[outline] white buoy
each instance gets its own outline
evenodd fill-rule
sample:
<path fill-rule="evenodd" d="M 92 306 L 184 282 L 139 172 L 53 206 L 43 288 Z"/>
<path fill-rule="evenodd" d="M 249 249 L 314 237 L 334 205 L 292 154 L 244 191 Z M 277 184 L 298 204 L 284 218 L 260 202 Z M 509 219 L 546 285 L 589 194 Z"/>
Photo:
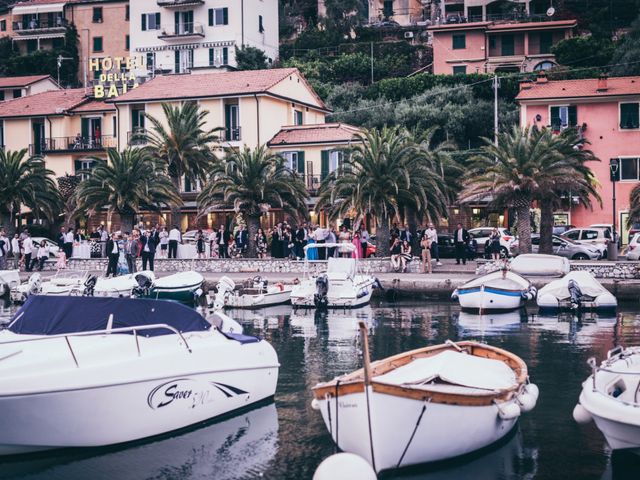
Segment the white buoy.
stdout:
<path fill-rule="evenodd" d="M 314 410 L 320 410 L 320 405 L 318 401 L 314 398 L 311 403 L 311 408 Z"/>
<path fill-rule="evenodd" d="M 503 420 L 512 420 L 518 418 L 521 414 L 521 408 L 517 403 L 513 402 L 506 404 L 502 404 L 498 406 L 498 413 L 499 417 Z"/>
<path fill-rule="evenodd" d="M 574 408 L 573 413 L 573 417 L 575 421 L 579 424 L 587 424 L 591 422 L 593 418 L 589 411 L 587 411 L 579 402 Z"/>
<path fill-rule="evenodd" d="M 349 453 L 338 453 L 327 458 L 318 466 L 312 480 L 377 480 L 376 473 L 366 460 L 359 456 Z"/>
<path fill-rule="evenodd" d="M 530 383 L 525 386 L 525 391 L 529 394 L 535 397 L 536 403 L 539 396 L 539 388 L 536 384 Z"/>
<path fill-rule="evenodd" d="M 524 388 L 522 392 L 517 396 L 517 400 L 520 407 L 523 413 L 526 413 L 532 410 L 536 405 L 539 393 L 538 387 L 534 384 L 527 384 Z"/>

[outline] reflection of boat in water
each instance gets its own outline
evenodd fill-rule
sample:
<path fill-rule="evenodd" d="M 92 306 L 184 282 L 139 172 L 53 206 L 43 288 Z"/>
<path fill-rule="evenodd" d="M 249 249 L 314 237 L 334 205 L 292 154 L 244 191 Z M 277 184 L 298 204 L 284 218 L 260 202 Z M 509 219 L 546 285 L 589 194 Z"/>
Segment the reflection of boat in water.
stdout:
<path fill-rule="evenodd" d="M 526 310 L 522 309 L 504 313 L 481 314 L 475 314 L 463 311 L 460 312 L 458 318 L 458 326 L 465 330 L 476 332 L 480 332 L 484 334 L 491 333 L 496 333 L 511 329 L 517 328 L 522 322 L 526 321 L 527 317 Z"/>
<path fill-rule="evenodd" d="M 364 322 L 371 329 L 374 325 L 374 321 L 373 310 L 369 304 L 361 308 L 350 310 L 349 309 L 324 311 L 303 309 L 298 309 L 291 312 L 290 320 L 290 324 L 293 329 L 293 336 L 314 338 L 317 334 L 317 327 L 321 324 L 326 324 L 329 340 L 335 340 L 354 339 L 358 337 L 359 328 L 358 326 L 359 322 Z"/>
<path fill-rule="evenodd" d="M 552 315 L 536 315 L 531 318 L 528 323 L 528 329 L 548 331 L 559 333 L 567 336 L 570 343 L 587 344 L 592 342 L 592 337 L 604 331 L 614 329 L 617 323 L 617 317 L 613 316 L 603 316 L 594 312 L 584 313 L 580 316 L 569 313 Z"/>
<path fill-rule="evenodd" d="M 292 314 L 292 307 L 289 305 L 278 305 L 269 307 L 261 308 L 255 310 L 247 309 L 231 309 L 225 312 L 235 320 L 245 325 L 252 325 L 255 329 L 260 330 L 277 328 Z"/>
<path fill-rule="evenodd" d="M 278 446 L 278 420 L 275 404 L 271 403 L 223 420 L 153 440 L 128 444 L 124 448 L 94 449 L 83 451 L 59 451 L 53 454 L 35 456 L 31 455 L 5 463 L 0 463 L 3 478 L 18 478 L 33 474 L 45 475 L 50 478 L 86 478 L 90 472 L 93 479 L 134 478 L 138 479 L 153 478 L 212 478 L 224 480 L 238 478 L 240 468 L 249 477 L 258 477 L 277 454 Z"/>

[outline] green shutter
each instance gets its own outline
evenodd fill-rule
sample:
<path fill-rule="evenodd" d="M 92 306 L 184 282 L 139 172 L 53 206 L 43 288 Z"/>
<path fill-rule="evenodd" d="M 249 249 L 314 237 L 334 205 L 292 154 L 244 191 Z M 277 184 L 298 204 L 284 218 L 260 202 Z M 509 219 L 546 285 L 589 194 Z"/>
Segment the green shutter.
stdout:
<path fill-rule="evenodd" d="M 174 32 L 177 34 L 180 30 L 179 31 L 180 21 L 180 12 L 176 11 L 175 13 L 174 11 L 174 28 L 175 28 Z"/>
<path fill-rule="evenodd" d="M 560 130 L 561 126 L 560 111 L 560 107 L 551 107 L 550 110 L 550 121 L 552 130 Z"/>
<path fill-rule="evenodd" d="M 180 71 L 180 52 L 179 50 L 175 50 L 174 53 L 174 71 L 175 73 L 179 73 Z"/>
<path fill-rule="evenodd" d="M 142 14 L 141 19 L 141 27 L 142 31 L 146 31 L 147 29 L 147 16 L 146 14 Z"/>
<path fill-rule="evenodd" d="M 577 124 L 577 106 L 573 105 L 568 107 L 568 122 L 569 126 L 576 126 Z"/>
<path fill-rule="evenodd" d="M 231 140 L 232 136 L 231 127 L 231 105 L 227 104 L 225 106 L 225 138 L 227 141 Z"/>
<path fill-rule="evenodd" d="M 81 161 L 79 160 L 74 160 L 74 170 L 73 174 L 76 175 L 78 174 L 82 167 L 81 166 Z"/>
<path fill-rule="evenodd" d="M 228 15 L 228 8 L 224 7 L 226 8 L 223 8 L 223 25 L 228 25 L 229 20 Z"/>
<path fill-rule="evenodd" d="M 89 124 L 89 119 L 85 118 L 81 118 L 81 136 L 85 139 L 90 137 Z"/>
<path fill-rule="evenodd" d="M 155 14 L 156 18 L 156 29 L 161 29 L 161 16 L 160 12 L 159 12 Z"/>
<path fill-rule="evenodd" d="M 228 65 L 228 47 L 223 47 L 223 65 Z"/>
<path fill-rule="evenodd" d="M 324 180 L 329 174 L 329 156 L 330 152 L 326 150 L 322 150 L 324 151 L 321 151 L 321 180 Z"/>
<path fill-rule="evenodd" d="M 209 48 L 209 65 L 212 66 L 214 65 L 214 50 L 213 48 Z"/>
<path fill-rule="evenodd" d="M 213 26 L 214 22 L 214 13 L 213 9 L 209 9 L 208 12 L 208 24 L 209 26 Z"/>
<path fill-rule="evenodd" d="M 306 174 L 305 173 L 305 152 L 303 151 L 299 151 L 297 152 L 298 156 L 298 160 L 297 171 L 302 175 Z"/>

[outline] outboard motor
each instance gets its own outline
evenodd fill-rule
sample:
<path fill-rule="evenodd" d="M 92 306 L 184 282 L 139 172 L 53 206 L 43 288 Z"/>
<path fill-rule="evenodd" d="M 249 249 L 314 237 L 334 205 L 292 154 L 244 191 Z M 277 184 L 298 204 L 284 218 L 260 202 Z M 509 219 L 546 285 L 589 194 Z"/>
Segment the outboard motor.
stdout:
<path fill-rule="evenodd" d="M 34 273 L 29 277 L 28 282 L 28 295 L 36 295 L 42 292 L 41 280 L 41 275 L 38 273 Z"/>
<path fill-rule="evenodd" d="M 97 281 L 97 276 L 93 275 L 92 275 L 87 278 L 87 279 L 84 284 L 84 287 L 83 296 L 89 296 L 93 297 L 94 295 L 95 288 Z"/>
<path fill-rule="evenodd" d="M 252 279 L 253 281 L 253 288 L 261 290 L 267 287 L 268 283 L 268 280 L 264 279 L 260 276 L 257 276 Z"/>
<path fill-rule="evenodd" d="M 327 298 L 328 290 L 328 279 L 326 275 L 322 275 L 316 278 L 316 292 L 314 295 L 314 305 L 319 309 L 326 309 L 328 305 L 328 296 Z"/>
<path fill-rule="evenodd" d="M 153 283 L 151 278 L 141 273 L 135 276 L 135 279 L 138 285 L 138 286 L 134 287 L 131 294 L 135 297 L 141 297 L 149 295 L 149 293 Z"/>
<path fill-rule="evenodd" d="M 570 294 L 571 308 L 573 310 L 579 309 L 581 305 L 582 297 L 583 295 L 580 288 L 578 284 L 575 280 L 571 279 L 568 283 L 568 290 Z"/>
<path fill-rule="evenodd" d="M 236 287 L 235 282 L 230 278 L 224 275 L 219 281 L 216 287 L 217 292 L 214 298 L 213 307 L 214 310 L 218 311 L 223 309 L 226 302 L 225 301 L 227 295 L 234 291 Z"/>

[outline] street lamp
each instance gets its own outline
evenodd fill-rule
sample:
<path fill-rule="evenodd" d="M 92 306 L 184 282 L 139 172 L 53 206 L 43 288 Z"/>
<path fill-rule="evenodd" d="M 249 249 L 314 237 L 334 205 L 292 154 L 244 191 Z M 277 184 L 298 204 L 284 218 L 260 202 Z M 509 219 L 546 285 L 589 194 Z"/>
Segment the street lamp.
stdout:
<path fill-rule="evenodd" d="M 613 227 L 612 238 L 609 243 L 607 249 L 607 257 L 609 261 L 617 261 L 618 257 L 618 250 L 616 220 L 617 215 L 616 212 L 616 183 L 620 177 L 620 160 L 617 158 L 612 158 L 609 163 L 610 171 L 610 177 L 612 184 L 612 225 Z"/>

